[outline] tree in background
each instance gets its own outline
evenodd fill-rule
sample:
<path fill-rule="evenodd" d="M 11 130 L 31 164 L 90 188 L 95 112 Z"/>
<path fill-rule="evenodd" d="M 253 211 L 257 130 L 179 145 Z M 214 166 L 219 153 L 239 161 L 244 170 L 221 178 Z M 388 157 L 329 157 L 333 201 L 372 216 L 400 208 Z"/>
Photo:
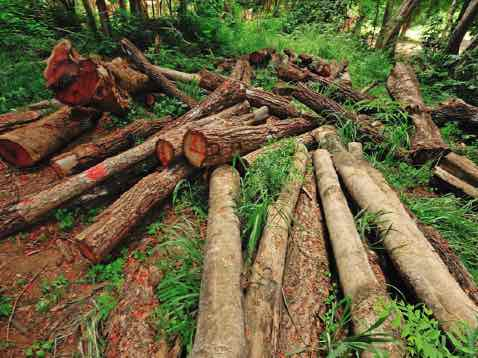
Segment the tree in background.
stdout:
<path fill-rule="evenodd" d="M 460 46 L 465 36 L 473 22 L 476 18 L 478 14 L 478 0 L 472 0 L 470 1 L 465 1 L 461 11 L 460 15 L 456 24 L 449 38 L 447 46 L 447 52 L 451 54 L 458 54 L 459 52 Z"/>

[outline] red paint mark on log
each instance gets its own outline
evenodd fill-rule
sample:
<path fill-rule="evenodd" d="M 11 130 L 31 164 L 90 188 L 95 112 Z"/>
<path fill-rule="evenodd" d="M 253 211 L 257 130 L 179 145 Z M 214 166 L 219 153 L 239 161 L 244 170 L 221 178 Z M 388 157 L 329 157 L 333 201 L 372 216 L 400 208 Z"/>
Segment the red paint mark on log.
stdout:
<path fill-rule="evenodd" d="M 85 171 L 85 175 L 89 180 L 94 181 L 98 181 L 106 177 L 108 173 L 106 167 L 101 163 Z"/>
<path fill-rule="evenodd" d="M 148 274 L 149 272 L 143 268 L 140 268 L 138 271 L 137 275 L 135 277 L 135 281 L 140 284 L 143 284 L 147 282 L 149 274 L 148 276 Z"/>

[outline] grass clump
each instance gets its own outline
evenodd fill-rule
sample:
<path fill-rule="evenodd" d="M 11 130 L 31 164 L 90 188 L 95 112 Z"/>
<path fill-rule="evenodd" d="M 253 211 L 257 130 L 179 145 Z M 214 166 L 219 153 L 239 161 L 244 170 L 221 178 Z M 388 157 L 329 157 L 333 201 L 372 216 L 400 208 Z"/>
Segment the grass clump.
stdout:
<path fill-rule="evenodd" d="M 94 284 L 102 282 L 109 282 L 110 289 L 111 288 L 119 289 L 122 285 L 124 281 L 124 269 L 125 259 L 127 252 L 123 252 L 125 253 L 111 262 L 106 264 L 97 264 L 92 266 L 87 273 L 86 278 L 87 282 Z"/>
<path fill-rule="evenodd" d="M 71 283 L 62 275 L 60 275 L 54 280 L 50 282 L 44 280 L 41 284 L 41 288 L 42 296 L 36 304 L 35 307 L 38 312 L 47 313 L 51 307 L 59 302 L 64 294 L 66 289 Z"/>
<path fill-rule="evenodd" d="M 11 303 L 12 299 L 9 297 L 4 295 L 0 295 L 0 318 L 5 317 L 9 317 L 10 314 L 12 309 L 12 305 Z"/>

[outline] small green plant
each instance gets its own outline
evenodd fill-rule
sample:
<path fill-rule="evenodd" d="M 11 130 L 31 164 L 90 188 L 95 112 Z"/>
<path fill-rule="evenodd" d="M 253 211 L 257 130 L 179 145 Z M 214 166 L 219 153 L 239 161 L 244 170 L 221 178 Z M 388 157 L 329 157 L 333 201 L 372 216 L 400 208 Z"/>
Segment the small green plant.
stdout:
<path fill-rule="evenodd" d="M 186 180 L 181 180 L 176 186 L 172 195 L 172 202 L 177 212 L 179 212 L 187 208 L 191 209 L 196 216 L 202 220 L 206 220 L 208 211 L 207 202 L 208 204 L 207 187 L 198 180 L 192 181 Z"/>
<path fill-rule="evenodd" d="M 97 215 L 99 215 L 103 209 L 102 207 L 98 207 L 96 208 L 92 208 L 88 209 L 86 213 L 81 214 L 80 219 L 83 224 L 87 224 L 88 225 L 93 223 Z"/>
<path fill-rule="evenodd" d="M 52 341 L 35 341 L 30 347 L 25 350 L 25 356 L 27 357 L 31 357 L 42 358 L 46 357 L 48 353 L 52 353 L 53 351 L 54 345 Z"/>
<path fill-rule="evenodd" d="M 87 273 L 87 281 L 93 283 L 105 282 L 105 281 L 110 283 L 111 288 L 120 288 L 124 281 L 124 273 L 123 271 L 125 262 L 125 258 L 123 256 L 118 258 L 107 264 L 97 264 L 91 267 Z"/>
<path fill-rule="evenodd" d="M 379 169 L 384 175 L 388 183 L 394 188 L 401 191 L 421 186 L 428 186 L 432 174 L 431 169 L 434 163 L 429 162 L 419 167 L 416 167 L 405 162 L 400 162 L 398 165 L 390 160 L 384 161 L 379 161 L 375 156 L 371 155 L 366 157 L 375 168 Z"/>
<path fill-rule="evenodd" d="M 44 313 L 48 312 L 51 307 L 59 302 L 64 294 L 65 290 L 70 284 L 68 280 L 62 275 L 61 275 L 51 282 L 47 281 L 42 281 L 41 286 L 42 296 L 36 304 L 36 310 L 39 312 Z"/>
<path fill-rule="evenodd" d="M 104 293 L 100 295 L 95 299 L 98 311 L 99 317 L 100 315 L 100 320 L 105 320 L 109 315 L 111 311 L 115 308 L 117 304 L 117 300 L 111 295 L 106 293 Z"/>
<path fill-rule="evenodd" d="M 376 250 L 383 249 L 382 242 L 386 236 L 388 232 L 382 232 L 379 226 L 384 220 L 380 218 L 385 214 L 382 212 L 375 213 L 364 210 L 361 210 L 355 217 L 355 221 L 357 229 L 361 238 L 372 250 Z"/>
<path fill-rule="evenodd" d="M 75 217 L 77 212 L 73 210 L 65 209 L 57 209 L 55 212 L 55 217 L 58 222 L 61 231 L 70 231 L 75 225 L 76 221 Z"/>
<path fill-rule="evenodd" d="M 161 117 L 169 115 L 175 117 L 179 116 L 183 114 L 187 111 L 187 106 L 176 98 L 166 96 L 158 98 L 152 109 L 153 113 L 159 117 Z"/>
<path fill-rule="evenodd" d="M 0 295 L 0 318 L 4 317 L 8 317 L 10 314 L 12 309 L 11 298 L 7 296 L 3 295 Z"/>

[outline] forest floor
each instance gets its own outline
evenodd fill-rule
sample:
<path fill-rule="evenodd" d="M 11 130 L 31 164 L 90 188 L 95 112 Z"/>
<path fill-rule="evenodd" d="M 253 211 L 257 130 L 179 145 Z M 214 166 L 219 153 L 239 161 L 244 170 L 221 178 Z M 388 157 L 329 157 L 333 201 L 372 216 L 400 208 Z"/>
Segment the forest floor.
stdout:
<path fill-rule="evenodd" d="M 104 263 L 92 265 L 79 252 L 73 239 L 118 197 L 104 198 L 82 207 L 65 207 L 57 210 L 44 221 L 0 242 L 0 357 L 103 357 L 105 349 L 114 358 L 108 317 L 120 303 L 124 293 L 123 286 L 132 280 L 139 268 L 160 267 L 163 284 L 153 288 L 154 306 L 145 322 L 152 327 L 157 342 L 167 341 L 168 349 L 180 343 L 183 356 L 191 351 L 195 328 L 201 279 L 202 244 L 206 236 L 208 181 L 210 172 L 181 183 L 171 197 L 151 210 Z M 275 34 L 273 29 L 265 29 L 258 23 L 247 29 L 248 36 L 235 49 L 240 54 L 247 54 L 260 48 L 272 47 L 280 51 L 286 48 L 330 60 L 348 60 L 353 87 L 359 90 L 374 81 L 380 82 L 370 93 L 378 98 L 371 104 L 345 104 L 350 110 L 358 110 L 365 105 L 373 106 L 378 119 L 386 124 L 389 141 L 379 144 L 366 142 L 351 122 L 342 119 L 336 126 L 343 143 L 356 141 L 363 142 L 366 159 L 384 175 L 391 187 L 399 193 L 402 200 L 422 223 L 433 226 L 442 234 L 477 282 L 478 278 L 478 262 L 476 251 L 478 240 L 478 214 L 475 200 L 438 189 L 432 183 L 432 162 L 417 166 L 405 161 L 396 161 L 396 149 L 410 147 L 410 123 L 387 94 L 385 82 L 393 63 L 383 53 L 370 51 L 349 36 L 306 31 L 289 35 Z M 264 220 L 265 207 L 276 199 L 289 168 L 291 154 L 286 145 L 261 159 L 242 180 L 242 223 L 245 228 L 258 217 Z M 409 330 L 401 338 L 422 337 L 430 345 L 440 344 L 446 336 L 432 316 L 397 279 L 386 256 L 379 252 L 375 259 L 388 275 L 389 293 L 395 299 Z M 6 203 L 53 186 L 61 179 L 45 162 L 29 169 L 16 169 L 0 159 L 0 202 Z M 321 318 L 318 325 L 338 343 L 350 334 L 350 319 L 343 320 L 344 301 L 333 260 L 330 256 L 330 270 L 321 276 L 318 285 L 328 292 L 327 302 L 321 304 Z M 133 113 L 126 119 L 104 116 L 96 129 L 67 146 L 63 151 L 95 139 L 140 117 L 183 114 L 186 110 L 176 101 L 163 96 L 151 109 L 136 103 Z M 189 57 L 168 48 L 160 54 L 152 52 L 147 55 L 158 64 L 188 72 L 195 72 L 205 67 L 213 69 L 213 62 L 206 56 Z M 478 165 L 477 136 L 463 131 L 453 122 L 441 128 L 442 136 L 453 150 L 468 157 Z M 272 90 L 278 82 L 274 68 L 256 68 L 252 84 L 265 90 Z M 452 95 L 440 90 L 439 86 L 421 84 L 424 98 L 430 107 Z M 352 204 L 356 223 L 364 237 L 374 235 L 377 226 Z M 421 49 L 413 40 L 399 44 L 399 52 L 413 55 Z M 180 87 L 198 99 L 204 98 L 206 93 L 194 85 L 185 84 Z M 33 96 L 24 95 L 24 103 L 17 99 L 15 107 L 41 98 L 46 93 L 38 91 Z M 418 349 L 412 339 L 407 345 L 410 356 Z M 249 229 L 243 229 L 242 236 L 245 242 L 253 235 Z M 248 190 L 263 195 L 259 200 L 247 196 Z M 28 93 L 28 75 L 20 87 Z M 294 100 L 297 106 L 308 113 L 314 113 Z M 41 76 L 37 68 L 35 76 Z M 7 80 L 8 72 L 1 80 Z"/>

